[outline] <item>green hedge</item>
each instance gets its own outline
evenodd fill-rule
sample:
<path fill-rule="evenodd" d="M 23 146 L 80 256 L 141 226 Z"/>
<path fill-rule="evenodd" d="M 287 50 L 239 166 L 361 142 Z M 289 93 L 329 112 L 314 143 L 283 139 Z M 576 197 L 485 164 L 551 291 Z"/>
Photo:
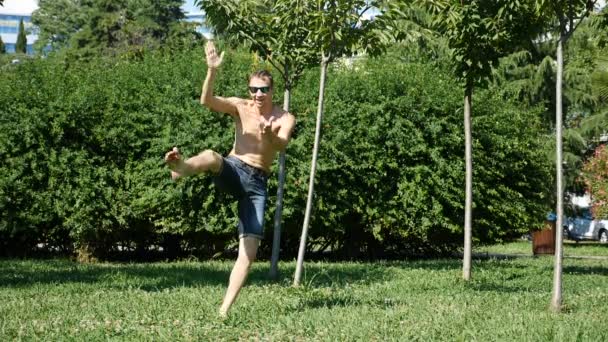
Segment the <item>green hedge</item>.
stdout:
<path fill-rule="evenodd" d="M 54 57 L 4 67 L 0 84 L 0 242 L 3 254 L 24 254 L 41 242 L 71 253 L 75 247 L 82 253 L 105 258 L 116 253 L 119 246 L 143 253 L 151 246 L 162 246 L 169 255 L 193 254 L 207 256 L 222 251 L 236 240 L 235 204 L 215 190 L 209 177 L 196 177 L 173 183 L 161 158 L 174 144 L 189 156 L 209 147 L 225 155 L 232 147 L 233 131 L 230 117 L 208 111 L 197 102 L 205 70 L 202 51 L 198 49 L 169 56 L 150 54 L 140 61 L 98 59 L 87 62 L 70 62 Z M 462 243 L 464 190 L 462 91 L 446 72 L 424 64 L 409 64 L 388 58 L 356 64 L 355 68 L 335 67 L 330 71 L 311 232 L 311 249 L 328 248 L 343 255 L 357 258 L 363 252 L 382 257 L 394 254 L 416 254 L 452 250 Z M 548 148 L 539 123 L 540 111 L 502 102 L 492 94 L 483 92 L 474 95 L 474 236 L 483 243 L 511 238 L 539 225 L 547 210 L 545 196 L 554 183 L 542 152 Z M 285 195 L 283 256 L 294 256 L 300 233 L 306 199 L 318 90 L 318 71 L 310 70 L 293 91 L 292 111 L 298 119 L 294 138 L 287 151 L 288 176 Z M 248 53 L 230 53 L 216 81 L 216 93 L 227 96 L 246 96 L 246 77 L 257 65 Z M 270 198 L 266 220 L 267 241 L 271 241 L 276 189 L 276 176 L 270 180 Z M 280 80 L 275 93 L 276 102 L 282 100 Z"/>

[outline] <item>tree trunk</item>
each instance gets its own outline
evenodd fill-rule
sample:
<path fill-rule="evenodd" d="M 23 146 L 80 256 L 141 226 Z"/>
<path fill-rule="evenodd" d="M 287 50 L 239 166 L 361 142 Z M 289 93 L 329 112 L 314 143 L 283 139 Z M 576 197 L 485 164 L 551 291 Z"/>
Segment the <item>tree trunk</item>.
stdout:
<path fill-rule="evenodd" d="M 272 279 L 277 279 L 278 275 L 278 263 L 280 250 L 281 232 L 281 227 L 282 209 L 284 189 L 286 169 L 285 168 L 285 152 L 281 151 L 279 158 L 279 164 L 276 211 L 274 218 L 274 225 L 273 240 L 271 260 L 271 265 L 269 273 L 269 277 Z M 289 111 L 290 103 L 290 87 L 286 87 L 284 94 L 284 99 L 283 108 L 285 111 Z"/>
<path fill-rule="evenodd" d="M 310 219 L 312 208 L 312 204 L 314 192 L 314 181 L 317 163 L 318 152 L 320 140 L 321 127 L 323 111 L 324 94 L 326 75 L 328 60 L 324 55 L 320 66 L 321 67 L 320 86 L 318 104 L 318 108 L 316 120 L 316 125 L 315 136 L 309 183 L 309 188 L 307 202 L 298 255 L 296 268 L 293 286 L 299 286 L 301 279 L 303 267 L 303 261 L 306 247 L 306 243 Z"/>
<path fill-rule="evenodd" d="M 552 295 L 551 308 L 554 312 L 560 312 L 562 301 L 562 283 L 563 237 L 563 198 L 562 175 L 562 89 L 563 67 L 563 44 L 565 39 L 563 34 L 558 41 L 557 54 L 556 96 L 556 184 L 557 205 L 556 212 L 557 216 L 556 223 L 556 235 L 554 265 L 553 291 Z"/>
<path fill-rule="evenodd" d="M 472 232 L 472 174 L 473 170 L 472 165 L 472 143 L 471 120 L 471 101 L 473 85 L 467 85 L 465 90 L 464 107 L 465 150 L 466 177 L 465 184 L 465 211 L 464 234 L 463 272 L 463 279 L 467 281 L 471 279 Z"/>

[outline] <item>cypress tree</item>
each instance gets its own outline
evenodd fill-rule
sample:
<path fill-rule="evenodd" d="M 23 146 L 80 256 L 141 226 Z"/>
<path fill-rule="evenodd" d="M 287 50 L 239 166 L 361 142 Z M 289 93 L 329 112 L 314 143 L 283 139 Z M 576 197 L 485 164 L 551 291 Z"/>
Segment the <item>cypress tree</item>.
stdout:
<path fill-rule="evenodd" d="M 27 40 L 25 31 L 24 27 L 23 18 L 21 18 L 19 26 L 19 29 L 15 48 L 15 52 L 18 53 L 26 53 L 27 44 Z"/>

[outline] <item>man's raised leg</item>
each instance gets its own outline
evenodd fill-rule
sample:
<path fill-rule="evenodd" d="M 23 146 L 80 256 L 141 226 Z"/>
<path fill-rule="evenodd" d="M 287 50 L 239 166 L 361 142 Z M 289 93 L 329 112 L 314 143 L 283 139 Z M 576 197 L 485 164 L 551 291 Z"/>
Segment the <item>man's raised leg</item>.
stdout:
<path fill-rule="evenodd" d="M 180 153 L 178 149 L 175 147 L 165 155 L 165 160 L 171 169 L 171 176 L 174 180 L 180 177 L 190 176 L 204 172 L 218 173 L 221 168 L 223 160 L 222 156 L 211 150 L 206 150 L 193 157 L 183 161 Z"/>
<path fill-rule="evenodd" d="M 239 293 L 245 282 L 251 266 L 255 260 L 260 241 L 259 239 L 251 237 L 241 237 L 239 244 L 239 250 L 237 260 L 233 268 L 230 276 L 228 288 L 222 305 L 219 311 L 220 316 L 225 317 Z"/>

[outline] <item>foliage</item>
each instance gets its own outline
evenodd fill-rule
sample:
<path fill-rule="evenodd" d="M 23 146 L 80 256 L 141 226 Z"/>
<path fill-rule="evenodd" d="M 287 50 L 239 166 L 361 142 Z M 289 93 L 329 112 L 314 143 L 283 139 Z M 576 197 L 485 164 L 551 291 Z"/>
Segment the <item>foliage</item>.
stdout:
<path fill-rule="evenodd" d="M 21 53 L 25 54 L 27 51 L 27 39 L 25 30 L 24 25 L 23 19 L 22 17 L 19 24 L 19 28 L 16 42 L 15 47 L 15 52 L 17 53 Z"/>
<path fill-rule="evenodd" d="M 455 90 L 459 86 L 444 73 L 416 64 L 400 64 L 393 60 L 382 60 L 358 66 L 363 71 L 334 73 L 329 78 L 326 109 L 327 117 L 324 127 L 324 145 L 320 153 L 315 205 L 311 234 L 312 239 L 321 239 L 318 245 L 336 244 L 346 249 L 364 245 L 373 254 L 375 242 L 381 241 L 389 250 L 409 241 L 415 250 L 460 240 L 463 192 L 462 181 L 464 175 L 460 112 L 460 98 Z M 473 123 L 480 131 L 476 142 L 479 187 L 476 202 L 477 237 L 482 240 L 507 238 L 534 227 L 536 219 L 542 216 L 543 193 L 551 178 L 541 156 L 527 149 L 542 150 L 546 148 L 538 136 L 538 122 L 533 111 L 515 114 L 490 94 L 480 95 L 479 116 Z M 304 192 L 307 181 L 307 166 L 291 166 L 290 178 Z M 305 131 L 315 123 L 311 110 L 299 117 L 300 131 Z M 294 104 L 297 113 L 302 113 L 301 104 L 314 103 L 315 96 L 308 91 L 304 102 L 296 97 Z M 515 180 L 521 172 L 538 180 L 535 184 Z M 299 138 L 289 154 L 302 155 Z M 315 89 L 316 85 L 308 79 L 298 89 Z M 528 127 L 525 138 L 511 129 Z M 303 201 L 285 206 L 303 208 Z M 310 139 L 305 146 L 313 145 Z M 512 140 L 517 136 L 524 140 Z"/>
<path fill-rule="evenodd" d="M 594 155 L 584 163 L 582 176 L 585 184 L 593 199 L 593 212 L 595 217 L 602 218 L 608 218 L 608 148 L 605 144 L 598 147 L 595 151 Z"/>
<path fill-rule="evenodd" d="M 155 50 L 161 48 L 178 48 L 194 44 L 200 37 L 195 33 L 193 24 L 181 21 L 184 17 L 181 7 L 183 0 L 164 0 L 160 1 L 142 0 L 122 0 L 118 1 L 100 0 L 79 1 L 75 0 L 41 0 L 38 9 L 32 14 L 32 21 L 40 30 L 37 49 L 41 50 L 48 45 L 54 50 L 79 58 L 89 58 L 100 54 L 113 55 L 141 56 L 144 50 Z"/>
<path fill-rule="evenodd" d="M 6 69 L 0 82 L 0 212 L 0 239 L 3 252 L 26 252 L 41 242 L 70 251 L 74 244 L 101 257 L 118 252 L 117 246 L 136 252 L 160 245 L 167 251 L 207 256 L 225 249 L 235 238 L 235 204 L 215 189 L 209 176 L 194 177 L 173 184 L 161 158 L 171 146 L 178 145 L 187 157 L 209 148 L 226 155 L 233 143 L 231 118 L 207 111 L 198 101 L 205 67 L 200 48 L 169 55 L 148 53 L 139 61 L 98 58 L 67 63 L 60 57 L 28 60 Z M 459 85 L 443 70 L 425 64 L 409 63 L 388 57 L 331 69 L 326 96 L 325 142 L 320 154 L 310 246 L 324 247 L 346 256 L 416 254 L 452 248 L 461 238 L 463 175 Z M 472 123 L 476 129 L 476 236 L 482 241 L 500 240 L 519 235 L 540 224 L 546 212 L 544 195 L 552 179 L 541 152 L 547 149 L 538 118 L 538 109 L 520 109 L 489 92 L 479 92 L 478 114 Z M 298 119 L 294 140 L 290 143 L 284 215 L 286 257 L 295 252 L 304 210 L 318 83 L 318 71 L 308 71 L 294 93 L 293 110 Z M 216 93 L 227 96 L 246 96 L 245 82 L 254 61 L 248 53 L 229 51 L 217 80 Z M 276 193 L 276 179 L 271 176 L 269 194 Z M 267 207 L 272 209 L 275 199 L 272 195 Z M 266 222 L 275 214 L 269 209 Z M 285 86 L 278 79 L 277 90 Z"/>
<path fill-rule="evenodd" d="M 282 1 L 252 0 L 198 0 L 194 3 L 206 13 L 208 24 L 214 28 L 215 34 L 234 44 L 244 44 L 262 58 L 269 61 L 281 75 L 287 89 L 291 89 L 297 82 L 306 68 L 311 65 L 316 65 L 318 60 L 317 51 L 314 46 L 310 45 L 311 41 L 308 37 L 310 33 L 306 24 L 309 12 L 315 10 L 314 1 Z"/>
<path fill-rule="evenodd" d="M 4 42 L 3 43 L 1 36 L 0 38 L 0 54 L 5 54 L 6 52 L 6 48 Z"/>
<path fill-rule="evenodd" d="M 564 176 L 567 191 L 581 193 L 584 189 L 578 179 L 583 163 L 597 145 L 597 140 L 604 131 L 608 121 L 606 107 L 606 102 L 602 96 L 606 83 L 603 76 L 607 68 L 605 60 L 606 51 L 602 43 L 608 36 L 599 19 L 601 15 L 597 15 L 588 20 L 582 21 L 571 35 L 564 54 L 563 104 L 564 122 L 564 158 L 565 164 Z M 539 105 L 545 108 L 542 114 L 542 122 L 548 132 L 555 132 L 556 86 L 555 69 L 555 43 L 547 34 L 537 40 L 525 51 L 519 51 L 501 59 L 499 66 L 494 69 L 491 88 L 501 93 L 505 99 L 516 99 L 528 105 Z M 546 157 L 552 159 L 556 156 L 554 151 Z"/>
<path fill-rule="evenodd" d="M 271 63 L 282 76 L 288 89 L 295 85 L 307 67 L 319 65 L 321 58 L 321 51 L 329 51 L 331 46 L 333 59 L 346 55 L 350 56 L 357 51 L 366 51 L 374 55 L 381 53 L 386 46 L 375 40 L 381 34 L 378 22 L 361 20 L 362 15 L 378 1 L 348 0 L 324 1 L 280 0 L 276 1 L 262 0 L 198 0 L 194 3 L 201 8 L 207 15 L 208 24 L 214 28 L 216 35 L 236 44 L 244 44 L 259 56 Z"/>
<path fill-rule="evenodd" d="M 2 82 L 2 126 L 1 153 L 3 158 L 2 197 L 2 211 L 9 213 L 0 224 L 4 242 L 18 251 L 67 232 L 77 246 L 108 254 L 119 243 L 127 248 L 157 244 L 165 229 L 173 233 L 184 233 L 186 224 L 203 230 L 207 223 L 199 223 L 200 215 L 214 205 L 209 179 L 193 179 L 175 186 L 170 183 L 162 162 L 162 155 L 170 146 L 185 144 L 184 151 L 190 154 L 210 147 L 222 152 L 231 145 L 230 135 L 221 129 L 228 126 L 227 119 L 205 112 L 197 102 L 202 76 L 192 75 L 192 70 L 203 70 L 201 51 L 193 51 L 179 56 L 169 57 L 151 55 L 139 63 L 98 59 L 89 63 L 76 63 L 67 68 L 63 60 L 56 58 L 19 64 Z M 216 217 L 229 222 L 233 217 L 216 207 Z M 227 227 L 215 225 L 226 231 L 232 231 Z"/>
<path fill-rule="evenodd" d="M 420 0 L 416 2 L 430 10 L 434 15 L 434 27 L 437 31 L 446 35 L 450 46 L 453 50 L 455 75 L 465 81 L 467 88 L 486 83 L 493 67 L 497 65 L 499 58 L 508 54 L 526 44 L 540 32 L 542 25 L 531 1 L 511 1 L 507 0 L 493 1 L 472 1 L 465 3 L 458 0 Z"/>
<path fill-rule="evenodd" d="M 598 2 L 597 0 L 535 0 L 535 6 L 538 14 L 544 16 L 552 24 L 552 31 L 560 38 L 570 36 L 575 32 L 576 28 L 582 21 L 594 8 Z"/>

